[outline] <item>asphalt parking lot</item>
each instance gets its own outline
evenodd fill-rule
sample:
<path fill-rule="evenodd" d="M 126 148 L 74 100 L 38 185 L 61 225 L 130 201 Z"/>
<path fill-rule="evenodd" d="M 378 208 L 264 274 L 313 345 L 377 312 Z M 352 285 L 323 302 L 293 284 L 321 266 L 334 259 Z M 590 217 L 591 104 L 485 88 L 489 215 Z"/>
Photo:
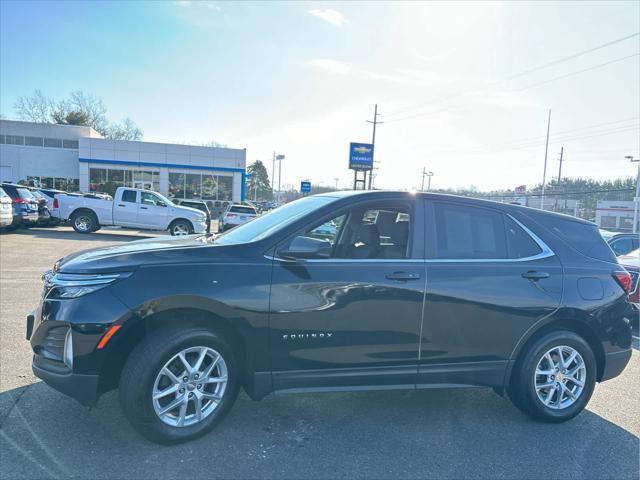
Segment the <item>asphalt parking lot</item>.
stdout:
<path fill-rule="evenodd" d="M 640 352 L 636 351 L 622 376 L 597 386 L 587 411 L 566 424 L 554 425 L 533 422 L 518 411 L 508 400 L 484 389 L 270 396 L 256 403 L 242 393 L 230 415 L 212 434 L 191 443 L 170 447 L 156 446 L 137 435 L 124 419 L 113 391 L 102 398 L 97 408 L 87 409 L 38 381 L 30 372 L 31 352 L 25 337 L 25 316 L 36 306 L 41 288 L 40 275 L 62 256 L 78 250 L 130 241 L 151 234 L 106 229 L 90 235 L 78 235 L 68 227 L 24 230 L 0 235 L 0 478 L 438 478 L 582 478 L 639 479 L 640 392 Z"/>

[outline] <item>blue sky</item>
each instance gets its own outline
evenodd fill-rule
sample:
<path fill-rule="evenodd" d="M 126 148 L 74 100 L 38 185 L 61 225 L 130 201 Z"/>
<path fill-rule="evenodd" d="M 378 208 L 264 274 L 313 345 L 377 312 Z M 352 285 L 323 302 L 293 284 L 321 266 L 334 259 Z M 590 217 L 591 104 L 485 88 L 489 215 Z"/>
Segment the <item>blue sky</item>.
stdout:
<path fill-rule="evenodd" d="M 434 172 L 433 185 L 440 187 L 476 186 L 485 189 L 538 183 L 541 177 L 547 109 L 553 109 L 548 175 L 556 173 L 559 146 L 565 146 L 565 175 L 604 178 L 634 174 L 624 155 L 640 155 L 640 57 L 636 56 L 558 80 L 554 79 L 640 52 L 640 36 L 519 77 L 512 75 L 640 31 L 640 2 L 383 3 L 349 2 L 53 2 L 0 2 L 0 112 L 11 119 L 16 98 L 37 89 L 58 99 L 79 88 L 103 98 L 114 121 L 128 115 L 143 129 L 146 140 L 168 142 L 220 142 L 247 149 L 248 160 L 270 160 L 273 150 L 286 154 L 282 182 L 296 184 L 305 177 L 317 183 L 349 185 L 352 177 L 347 168 L 348 141 L 368 141 L 374 102 L 382 114 L 375 153 L 380 163 L 376 184 L 387 189 L 419 187 L 423 165 Z"/>

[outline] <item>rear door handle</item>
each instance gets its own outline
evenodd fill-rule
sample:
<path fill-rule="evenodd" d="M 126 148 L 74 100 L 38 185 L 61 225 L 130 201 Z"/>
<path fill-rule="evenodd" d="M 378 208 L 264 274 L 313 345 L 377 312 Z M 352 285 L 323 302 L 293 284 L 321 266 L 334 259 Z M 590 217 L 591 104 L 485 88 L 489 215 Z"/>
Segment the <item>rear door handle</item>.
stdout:
<path fill-rule="evenodd" d="M 535 280 L 533 281 L 549 278 L 550 274 L 546 272 L 534 271 L 529 271 L 522 273 L 522 277 L 526 279 Z"/>
<path fill-rule="evenodd" d="M 148 207 L 145 207 L 141 206 L 140 209 L 148 209 Z"/>
<path fill-rule="evenodd" d="M 403 272 L 395 272 L 393 273 L 385 275 L 386 279 L 400 281 L 416 280 L 420 278 L 420 275 L 418 274 Z"/>
<path fill-rule="evenodd" d="M 122 204 L 118 204 L 119 207 L 126 207 L 126 205 Z"/>

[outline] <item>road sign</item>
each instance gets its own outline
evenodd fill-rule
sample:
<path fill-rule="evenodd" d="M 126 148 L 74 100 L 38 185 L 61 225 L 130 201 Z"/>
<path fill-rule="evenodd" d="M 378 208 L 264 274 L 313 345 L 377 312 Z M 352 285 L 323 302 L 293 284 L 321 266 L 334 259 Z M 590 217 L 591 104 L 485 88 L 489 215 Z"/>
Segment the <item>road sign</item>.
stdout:
<path fill-rule="evenodd" d="M 354 170 L 367 171 L 373 169 L 373 161 L 374 147 L 372 144 L 356 143 L 350 143 L 349 164 L 349 168 Z"/>
<path fill-rule="evenodd" d="M 309 181 L 301 181 L 301 185 L 300 190 L 302 193 L 307 193 L 311 191 L 311 182 Z"/>
<path fill-rule="evenodd" d="M 526 185 L 520 185 L 515 188 L 515 193 L 518 194 L 525 194 L 526 192 Z"/>

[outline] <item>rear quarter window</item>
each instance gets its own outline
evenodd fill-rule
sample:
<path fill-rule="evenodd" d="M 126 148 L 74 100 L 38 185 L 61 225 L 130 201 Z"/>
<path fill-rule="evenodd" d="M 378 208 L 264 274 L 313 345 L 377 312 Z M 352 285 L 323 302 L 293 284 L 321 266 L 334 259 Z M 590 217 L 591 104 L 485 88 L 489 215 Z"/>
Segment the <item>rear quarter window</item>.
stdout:
<path fill-rule="evenodd" d="M 587 224 L 569 219 L 549 218 L 541 220 L 551 231 L 562 239 L 571 247 L 575 250 L 584 255 L 596 259 L 616 263 L 617 260 L 613 252 L 601 235 L 596 225 Z"/>
<path fill-rule="evenodd" d="M 231 207 L 229 211 L 233 213 L 248 214 L 256 214 L 256 212 L 254 208 L 248 207 L 239 207 L 233 206 L 235 207 Z"/>

